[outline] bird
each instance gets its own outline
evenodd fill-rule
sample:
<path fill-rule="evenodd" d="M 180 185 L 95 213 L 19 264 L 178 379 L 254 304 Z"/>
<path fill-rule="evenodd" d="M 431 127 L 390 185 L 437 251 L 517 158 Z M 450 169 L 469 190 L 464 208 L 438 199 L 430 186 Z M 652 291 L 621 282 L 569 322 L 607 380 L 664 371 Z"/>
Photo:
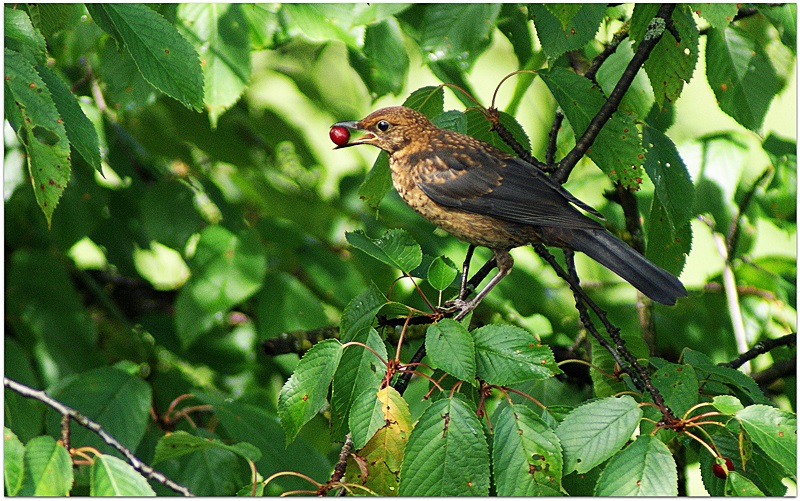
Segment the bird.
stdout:
<path fill-rule="evenodd" d="M 492 250 L 498 271 L 471 301 L 457 298 L 450 306 L 461 310 L 458 317 L 462 317 L 474 308 L 512 269 L 514 261 L 509 251 L 514 248 L 537 243 L 584 253 L 622 278 L 652 300 L 665 305 L 674 305 L 679 297 L 687 296 L 687 291 L 678 278 L 655 264 L 611 233 L 599 222 L 586 214 L 603 219 L 597 211 L 577 198 L 540 169 L 525 161 L 471 136 L 435 126 L 423 113 L 405 106 L 392 106 L 376 110 L 361 120 L 336 122 L 330 128 L 343 128 L 364 133 L 345 144 L 337 144 L 336 149 L 360 145 L 371 145 L 387 152 L 393 185 L 405 203 L 421 216 L 453 236 L 474 246 L 482 246 Z"/>

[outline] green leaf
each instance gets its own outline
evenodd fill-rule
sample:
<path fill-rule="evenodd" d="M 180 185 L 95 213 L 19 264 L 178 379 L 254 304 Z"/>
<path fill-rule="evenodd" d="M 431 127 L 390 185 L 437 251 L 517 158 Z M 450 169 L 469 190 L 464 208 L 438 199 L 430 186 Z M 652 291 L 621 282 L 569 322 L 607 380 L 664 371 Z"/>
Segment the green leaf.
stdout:
<path fill-rule="evenodd" d="M 4 426 L 4 461 L 3 465 L 4 475 L 5 494 L 9 496 L 16 496 L 22 487 L 24 476 L 24 461 L 25 447 L 13 432 Z"/>
<path fill-rule="evenodd" d="M 426 332 L 425 344 L 427 355 L 433 367 L 440 369 L 463 381 L 471 382 L 475 377 L 476 372 L 475 343 L 471 335 L 463 325 L 451 319 L 443 319 L 438 322 L 429 326 Z"/>
<path fill-rule="evenodd" d="M 567 25 L 584 6 L 577 3 L 549 3 L 544 5 L 550 13 L 560 21 L 562 29 L 566 29 Z"/>
<path fill-rule="evenodd" d="M 745 127 L 753 131 L 758 131 L 761 127 L 771 102 L 781 87 L 774 68 L 760 43 L 752 38 L 748 32 L 731 27 L 723 30 L 713 28 L 708 31 L 706 51 L 708 82 L 713 91 L 721 109 Z"/>
<path fill-rule="evenodd" d="M 674 412 L 676 416 L 681 416 L 692 407 L 698 403 L 699 399 L 699 383 L 694 370 L 690 365 L 679 365 L 670 363 L 662 367 L 651 376 L 653 384 L 660 392 L 667 406 Z"/>
<path fill-rule="evenodd" d="M 492 324 L 471 331 L 475 342 L 477 369 L 477 377 L 492 385 L 509 385 L 534 379 L 547 379 L 560 372 L 555 363 L 550 348 L 542 345 L 532 334 L 522 328 L 510 325 Z"/>
<path fill-rule="evenodd" d="M 51 93 L 57 109 L 63 121 L 68 139 L 72 148 L 79 153 L 86 163 L 102 174 L 102 169 L 98 135 L 93 123 L 87 118 L 74 95 L 63 81 L 46 66 L 39 65 L 35 68 Z"/>
<path fill-rule="evenodd" d="M 797 429 L 796 416 L 787 412 L 765 405 L 751 405 L 737 412 L 736 416 L 745 431 L 756 445 L 760 447 L 769 457 L 783 466 L 788 475 L 796 477 L 797 455 Z"/>
<path fill-rule="evenodd" d="M 327 325 L 329 321 L 321 302 L 307 286 L 291 274 L 279 271 L 269 271 L 264 279 L 264 286 L 255 297 L 257 304 L 257 313 L 256 322 L 260 339 L 269 339 L 294 330 L 306 330 L 321 327 Z"/>
<path fill-rule="evenodd" d="M 512 147 L 505 142 L 496 132 L 492 130 L 492 125 L 478 109 L 470 109 L 465 112 L 467 119 L 467 134 L 490 144 L 508 153 L 516 155 Z M 499 121 L 511 134 L 514 139 L 526 150 L 530 150 L 530 141 L 524 130 L 514 117 L 500 110 L 499 115 Z"/>
<path fill-rule="evenodd" d="M 645 255 L 649 260 L 676 275 L 680 274 L 684 267 L 687 256 L 691 250 L 693 239 L 692 227 L 689 223 L 685 223 L 676 230 L 672 229 L 669 222 L 670 218 L 667 214 L 667 210 L 661 202 L 658 194 L 654 194 L 648 221 L 647 234 L 647 247 Z"/>
<path fill-rule="evenodd" d="M 662 37 L 653 49 L 644 65 L 654 91 L 656 103 L 661 105 L 666 101 L 676 102 L 682 91 L 684 83 L 688 83 L 692 76 L 697 63 L 699 51 L 699 34 L 689 6 L 685 4 L 678 4 L 672 14 L 671 21 L 681 40 L 677 41 L 670 31 L 665 30 Z M 648 31 L 648 26 L 660 7 L 660 4 L 636 4 L 631 19 L 630 35 L 635 41 L 634 50 L 636 50 Z"/>
<path fill-rule="evenodd" d="M 48 395 L 83 414 L 101 425 L 107 433 L 116 438 L 122 445 L 131 450 L 136 450 L 144 435 L 150 419 L 150 407 L 152 403 L 152 391 L 149 385 L 140 378 L 118 369 L 109 367 L 100 367 L 65 379 L 47 391 Z M 73 427 L 71 434 L 72 444 L 93 447 L 105 454 L 121 455 L 118 451 L 107 444 L 96 434 L 83 427 Z M 47 429 L 49 434 L 56 435 L 60 434 L 61 418 L 59 414 L 51 410 L 47 417 Z"/>
<path fill-rule="evenodd" d="M 769 405 L 771 402 L 752 378 L 735 369 L 715 364 L 703 353 L 686 348 L 682 355 L 683 362 L 694 368 L 699 380 L 705 381 L 704 389 L 708 392 L 709 384 L 721 384 L 738 398 L 746 404 L 752 403 L 765 404 Z"/>
<path fill-rule="evenodd" d="M 238 101 L 250 80 L 251 72 L 251 64 L 249 40 L 250 35 L 242 4 L 208 3 L 185 3 L 178 6 L 178 15 L 185 30 L 186 37 L 193 45 L 200 57 L 204 78 L 204 101 L 212 127 L 216 128 L 218 117 Z"/>
<path fill-rule="evenodd" d="M 734 3 L 693 3 L 690 8 L 698 15 L 707 21 L 714 28 L 723 29 L 729 25 L 738 12 L 738 6 Z"/>
<path fill-rule="evenodd" d="M 759 497 L 764 496 L 764 493 L 750 480 L 737 472 L 729 472 L 725 485 L 725 496 L 730 496 Z"/>
<path fill-rule="evenodd" d="M 225 313 L 235 305 L 249 298 L 262 287 L 267 265 L 264 248 L 255 231 L 247 230 L 239 235 L 234 234 L 224 227 L 215 225 L 208 227 L 201 232 L 195 253 L 189 264 L 192 275 L 188 282 L 180 289 L 175 306 L 175 322 L 179 338 L 184 347 L 188 347 L 201 335 L 223 320 Z"/>
<path fill-rule="evenodd" d="M 716 409 L 724 414 L 732 415 L 744 408 L 740 401 L 736 397 L 729 395 L 717 395 L 712 400 L 712 404 Z"/>
<path fill-rule="evenodd" d="M 518 61 L 518 66 L 522 69 L 530 61 L 533 56 L 532 37 L 525 6 L 517 4 L 506 4 L 504 3 L 501 8 L 501 12 L 497 20 L 497 27 L 503 34 L 511 44 Z"/>
<path fill-rule="evenodd" d="M 31 62 L 35 61 L 41 63 L 46 61 L 46 43 L 44 38 L 40 32 L 34 27 L 28 15 L 25 11 L 4 7 L 4 32 L 5 48 L 9 49 L 21 54 Z"/>
<path fill-rule="evenodd" d="M 641 139 L 633 116 L 618 110 L 604 126 L 587 155 L 594 163 L 606 173 L 613 182 L 618 182 L 626 187 L 637 188 L 640 182 L 644 155 Z M 601 91 L 588 80 L 565 68 L 555 67 L 538 73 L 547 85 L 556 100 L 561 107 L 574 132 L 576 137 L 581 137 L 605 101 Z"/>
<path fill-rule="evenodd" d="M 673 232 L 687 223 L 693 215 L 694 189 L 689 173 L 672 140 L 662 132 L 654 128 L 644 125 L 642 135 L 643 142 L 646 148 L 644 167 L 648 175 L 655 185 L 655 190 L 666 212 L 668 222 Z"/>
<path fill-rule="evenodd" d="M 45 216 L 49 227 L 56 207 L 69 181 L 71 164 L 69 143 L 66 131 L 51 94 L 46 85 L 29 61 L 22 55 L 6 48 L 4 64 L 5 70 L 5 87 L 7 95 L 12 99 L 6 99 L 6 116 L 19 117 L 18 120 L 9 118 L 28 155 L 28 166 L 37 202 Z"/>
<path fill-rule="evenodd" d="M 579 49 L 585 45 L 594 38 L 604 17 L 606 9 L 606 4 L 600 3 L 586 3 L 580 5 L 573 15 L 574 6 L 565 13 L 563 7 L 558 18 L 553 11 L 555 6 L 546 6 L 542 4 L 528 4 L 530 18 L 534 21 L 538 38 L 549 59 L 554 60 L 566 52 Z"/>
<path fill-rule="evenodd" d="M 783 44 L 791 50 L 793 54 L 796 53 L 797 35 L 797 5 L 793 3 L 788 3 L 780 5 L 759 5 L 757 10 L 769 20 L 778 31 Z"/>
<path fill-rule="evenodd" d="M 155 496 L 156 494 L 142 475 L 126 462 L 116 457 L 105 455 L 95 457 L 91 469 L 89 486 L 90 490 L 90 496 L 99 496 L 103 497 L 112 496 L 136 497 L 141 496 Z"/>
<path fill-rule="evenodd" d="M 423 413 L 409 437 L 400 475 L 399 496 L 486 496 L 489 492 L 489 451 L 481 424 L 477 417 L 475 408 L 459 393 L 452 398 L 444 398 L 433 403 Z"/>
<path fill-rule="evenodd" d="M 418 89 L 411 93 L 406 99 L 402 105 L 416 110 L 423 114 L 430 119 L 432 119 L 444 112 L 444 89 L 440 86 L 426 86 Z"/>
<path fill-rule="evenodd" d="M 363 448 L 379 429 L 391 423 L 400 421 L 411 422 L 407 404 L 400 394 L 392 386 L 379 390 L 369 389 L 358 396 L 353 405 L 349 420 L 353 440 L 354 448 L 359 449 Z M 401 415 L 397 415 L 398 411 Z"/>
<path fill-rule="evenodd" d="M 381 412 L 384 417 L 381 426 L 367 444 L 348 457 L 346 476 L 348 483 L 356 483 L 372 490 L 381 496 L 392 496 L 396 495 L 405 448 L 412 428 L 412 421 L 407 402 L 390 386 L 377 392 L 378 400 L 381 404 Z M 363 464 L 369 465 L 368 474 L 365 478 L 361 469 L 357 463 L 356 458 Z"/>
<path fill-rule="evenodd" d="M 26 446 L 24 460 L 24 474 L 23 485 L 17 495 L 26 497 L 37 496 L 67 496 L 72 488 L 73 478 L 72 462 L 69 453 L 50 436 L 39 436 L 30 440 Z"/>
<path fill-rule="evenodd" d="M 40 3 L 27 5 L 32 20 L 37 28 L 48 38 L 61 31 L 72 28 L 79 23 L 84 12 L 83 4 L 68 4 Z"/>
<path fill-rule="evenodd" d="M 371 283 L 369 288 L 351 300 L 344 309 L 340 323 L 340 338 L 343 343 L 354 340 L 358 334 L 369 329 L 374 321 L 377 313 L 388 301 L 381 291 L 377 287 L 374 283 Z"/>
<path fill-rule="evenodd" d="M 372 168 L 368 171 L 364 180 L 358 190 L 358 195 L 367 205 L 373 209 L 377 209 L 381 201 L 392 186 L 392 181 L 387 152 L 381 151 L 374 163 Z"/>
<path fill-rule="evenodd" d="M 199 110 L 203 103 L 203 73 L 197 52 L 164 17 L 143 4 L 85 4 L 91 15 L 104 31 L 116 39 L 130 55 L 142 75 L 152 86 L 190 108 Z"/>
<path fill-rule="evenodd" d="M 467 127 L 467 121 L 463 112 L 456 110 L 449 110 L 432 119 L 432 123 L 437 127 L 452 130 L 461 133 L 466 133 Z"/>
<path fill-rule="evenodd" d="M 441 256 L 437 256 L 431 263 L 428 268 L 427 275 L 427 279 L 430 285 L 435 289 L 439 291 L 443 291 L 449 287 L 458 274 L 458 270 L 454 264 L 449 258 Z"/>
<path fill-rule="evenodd" d="M 454 63 L 462 72 L 468 72 L 478 57 L 489 46 L 496 19 L 500 11 L 500 4 L 448 4 L 429 4 L 417 6 L 422 9 L 422 17 L 415 19 L 417 23 L 418 43 L 428 62 L 435 63 Z M 414 11 L 413 7 L 409 12 Z"/>
<path fill-rule="evenodd" d="M 253 462 L 257 462 L 261 457 L 261 452 L 254 446 L 246 442 L 242 442 L 231 445 L 226 444 L 217 439 L 210 440 L 200 436 L 190 434 L 182 430 L 178 430 L 168 435 L 161 437 L 156 445 L 155 453 L 152 463 L 154 465 L 162 461 L 176 458 L 199 451 L 211 448 L 215 448 L 231 452 Z"/>
<path fill-rule="evenodd" d="M 370 328 L 361 330 L 348 340 L 364 343 L 378 353 L 384 362 L 379 359 L 372 351 L 358 345 L 350 346 L 344 351 L 332 382 L 331 411 L 331 435 L 333 440 L 343 440 L 348 430 L 348 424 L 352 428 L 350 413 L 356 399 L 364 393 L 377 391 L 386 372 L 386 367 L 384 363 L 388 358 L 385 345 L 375 329 Z M 358 448 L 362 447 L 370 437 L 366 437 Z"/>
<path fill-rule="evenodd" d="M 282 426 L 286 433 L 286 445 L 291 444 L 301 427 L 313 418 L 325 404 L 330 384 L 342 355 L 342 344 L 337 340 L 330 339 L 322 341 L 309 350 L 300 361 L 294 372 L 281 389 L 278 405 L 278 411 Z"/>
<path fill-rule="evenodd" d="M 409 69 L 409 57 L 406 51 L 401 31 L 396 19 L 391 17 L 377 23 L 368 25 L 365 32 L 363 52 L 368 62 L 369 73 L 361 76 L 368 88 L 373 99 L 383 96 L 391 92 L 396 96 L 402 91 Z"/>
<path fill-rule="evenodd" d="M 348 243 L 366 253 L 374 258 L 407 274 L 420 265 L 422 258 L 422 253 L 421 249 L 408 232 L 402 229 L 397 228 L 386 231 L 382 237 L 374 240 L 369 238 L 362 230 L 345 233 Z"/>
<path fill-rule="evenodd" d="M 610 397 L 592 401 L 576 408 L 565 417 L 556 430 L 564 452 L 565 472 L 569 473 L 575 470 L 579 473 L 585 473 L 612 456 L 630 439 L 642 416 L 642 412 L 633 398 L 626 395 L 621 397 Z"/>
<path fill-rule="evenodd" d="M 671 453 L 664 443 L 650 435 L 640 435 L 635 441 L 622 451 L 613 457 L 600 475 L 595 490 L 595 496 L 646 496 L 650 497 L 667 496 L 678 496 L 678 483 L 677 466 Z"/>
<path fill-rule="evenodd" d="M 562 494 L 561 480 L 563 471 L 563 463 L 560 442 L 554 431 L 531 409 L 522 405 L 510 405 L 502 409 L 498 417 L 493 419 L 494 433 L 492 452 L 492 463 L 495 479 L 497 495 L 502 497 L 515 496 L 557 496 Z"/>

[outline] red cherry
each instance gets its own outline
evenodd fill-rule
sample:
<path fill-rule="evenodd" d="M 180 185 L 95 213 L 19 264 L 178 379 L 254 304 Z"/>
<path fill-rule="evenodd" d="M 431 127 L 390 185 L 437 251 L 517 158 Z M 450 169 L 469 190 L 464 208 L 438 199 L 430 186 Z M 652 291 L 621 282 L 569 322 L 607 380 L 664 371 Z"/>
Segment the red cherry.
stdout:
<path fill-rule="evenodd" d="M 735 471 L 735 469 L 731 459 L 726 457 L 724 457 L 725 465 L 715 462 L 712 466 L 712 471 L 716 477 L 722 479 L 726 479 L 730 471 Z"/>
<path fill-rule="evenodd" d="M 350 133 L 348 129 L 344 127 L 340 126 L 335 126 L 330 129 L 329 135 L 332 142 L 339 146 L 343 146 L 347 144 L 350 138 Z"/>

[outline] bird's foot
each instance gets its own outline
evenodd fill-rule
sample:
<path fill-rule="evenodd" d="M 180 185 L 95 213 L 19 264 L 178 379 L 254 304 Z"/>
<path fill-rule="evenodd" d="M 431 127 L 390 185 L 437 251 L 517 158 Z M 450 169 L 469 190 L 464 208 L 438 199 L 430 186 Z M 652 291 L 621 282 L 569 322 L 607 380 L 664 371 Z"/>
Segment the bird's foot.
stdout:
<path fill-rule="evenodd" d="M 445 316 L 452 316 L 455 312 L 455 319 L 459 320 L 464 317 L 467 313 L 473 309 L 475 305 L 470 301 L 466 301 L 460 298 L 456 298 L 445 302 L 442 306 L 437 308 L 437 312 L 438 312 Z"/>

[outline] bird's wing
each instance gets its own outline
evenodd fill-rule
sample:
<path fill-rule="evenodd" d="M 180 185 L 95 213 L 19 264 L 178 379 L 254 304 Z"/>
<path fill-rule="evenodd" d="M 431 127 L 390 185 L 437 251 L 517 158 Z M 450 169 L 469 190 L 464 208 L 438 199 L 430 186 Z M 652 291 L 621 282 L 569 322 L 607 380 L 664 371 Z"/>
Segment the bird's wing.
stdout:
<path fill-rule="evenodd" d="M 501 158 L 478 149 L 445 155 L 437 155 L 430 168 L 421 169 L 417 183 L 424 193 L 439 204 L 469 212 L 487 215 L 508 221 L 537 226 L 554 226 L 572 228 L 603 228 L 600 224 L 582 214 L 572 204 L 601 218 L 597 211 L 576 198 L 548 176 L 517 157 Z"/>

